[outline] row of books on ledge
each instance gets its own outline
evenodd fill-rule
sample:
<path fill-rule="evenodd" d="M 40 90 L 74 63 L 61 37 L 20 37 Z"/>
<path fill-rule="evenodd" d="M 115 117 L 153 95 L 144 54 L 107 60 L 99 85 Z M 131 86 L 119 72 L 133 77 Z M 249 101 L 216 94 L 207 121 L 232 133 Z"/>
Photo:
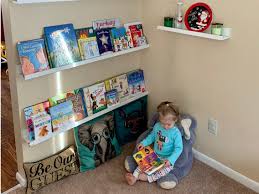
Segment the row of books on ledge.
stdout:
<path fill-rule="evenodd" d="M 51 68 L 55 68 L 72 64 L 72 63 L 93 58 L 98 56 L 107 54 L 145 45 L 147 44 L 146 37 L 144 36 L 143 29 L 141 22 L 128 23 L 123 25 L 117 17 L 116 19 L 108 19 L 93 21 L 93 25 L 90 27 L 74 29 L 73 24 L 67 24 L 44 27 L 44 33 L 43 38 L 18 42 L 17 47 L 18 53 L 22 67 L 22 71 L 24 75 L 29 75 L 38 72 L 47 70 Z"/>
<path fill-rule="evenodd" d="M 100 111 L 113 106 L 117 105 L 117 104 L 146 91 L 145 89 L 144 76 L 143 70 L 138 69 L 130 72 L 113 77 L 101 82 L 96 83 L 96 84 L 57 95 L 48 99 L 47 101 L 34 105 L 25 108 L 24 111 L 27 128 L 28 139 L 29 143 L 35 140 L 38 141 L 51 137 L 53 132 L 63 131 L 74 127 L 76 121 L 79 121 Z"/>

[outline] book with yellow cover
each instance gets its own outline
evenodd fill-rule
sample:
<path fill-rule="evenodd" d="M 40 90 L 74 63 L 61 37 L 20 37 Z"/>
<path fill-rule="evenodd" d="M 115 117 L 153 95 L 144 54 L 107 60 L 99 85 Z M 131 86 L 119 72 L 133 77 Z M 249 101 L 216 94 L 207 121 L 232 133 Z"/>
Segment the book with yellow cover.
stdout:
<path fill-rule="evenodd" d="M 133 156 L 136 162 L 142 171 L 144 172 L 148 175 L 150 175 L 157 171 L 163 167 L 165 163 L 165 161 L 160 158 L 153 150 L 150 146 L 148 146 L 134 154 Z"/>

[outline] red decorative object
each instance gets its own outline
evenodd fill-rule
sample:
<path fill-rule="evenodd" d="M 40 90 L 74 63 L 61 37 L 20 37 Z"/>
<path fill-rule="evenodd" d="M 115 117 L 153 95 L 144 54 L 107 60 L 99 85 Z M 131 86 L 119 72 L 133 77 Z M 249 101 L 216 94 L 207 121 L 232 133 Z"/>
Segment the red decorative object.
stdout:
<path fill-rule="evenodd" d="M 212 11 L 210 7 L 207 4 L 203 3 L 196 3 L 192 5 L 191 6 L 186 12 L 185 17 L 185 24 L 187 29 L 191 31 L 202 32 L 206 30 L 210 25 L 212 21 Z"/>

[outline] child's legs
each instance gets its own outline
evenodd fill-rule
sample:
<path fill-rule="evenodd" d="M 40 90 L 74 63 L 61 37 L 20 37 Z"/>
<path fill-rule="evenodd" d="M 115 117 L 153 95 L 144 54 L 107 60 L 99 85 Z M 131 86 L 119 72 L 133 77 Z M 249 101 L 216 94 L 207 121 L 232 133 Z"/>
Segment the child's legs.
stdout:
<path fill-rule="evenodd" d="M 150 182 L 154 182 L 156 181 L 162 177 L 168 174 L 173 168 L 174 167 L 170 166 L 168 167 L 164 167 L 158 171 L 152 174 L 153 175 L 149 175 L 147 176 L 148 182 L 152 183 Z"/>

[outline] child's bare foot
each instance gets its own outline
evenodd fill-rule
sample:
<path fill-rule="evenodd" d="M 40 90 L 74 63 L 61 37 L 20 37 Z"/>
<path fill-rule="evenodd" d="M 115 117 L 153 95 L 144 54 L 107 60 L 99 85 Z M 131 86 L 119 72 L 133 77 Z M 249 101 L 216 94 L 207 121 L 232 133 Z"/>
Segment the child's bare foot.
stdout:
<path fill-rule="evenodd" d="M 132 173 L 126 173 L 125 177 L 127 181 L 128 184 L 130 185 L 134 185 L 136 183 L 137 179 L 138 178 L 134 177 Z"/>
<path fill-rule="evenodd" d="M 141 173 L 138 178 L 140 179 L 138 180 L 144 181 L 148 181 L 147 175 L 145 173 Z"/>

